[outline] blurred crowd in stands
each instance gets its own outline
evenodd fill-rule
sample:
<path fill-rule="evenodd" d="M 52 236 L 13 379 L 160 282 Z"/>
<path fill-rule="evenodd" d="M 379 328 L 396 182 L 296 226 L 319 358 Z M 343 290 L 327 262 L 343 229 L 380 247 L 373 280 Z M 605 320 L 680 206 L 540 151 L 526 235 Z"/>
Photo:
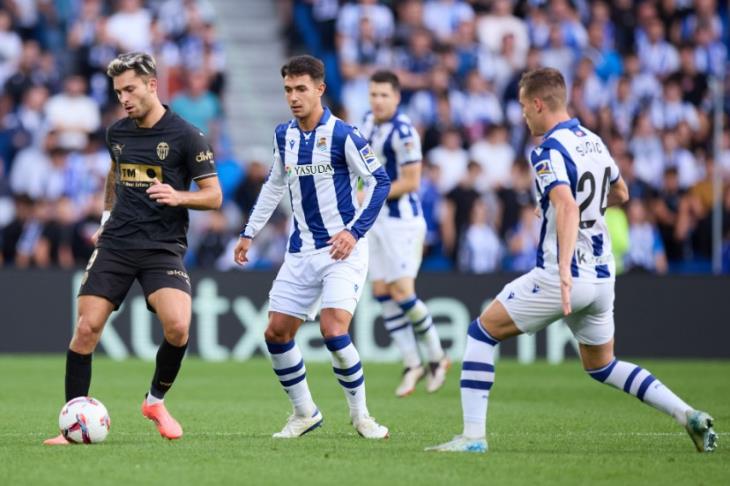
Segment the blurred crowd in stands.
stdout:
<path fill-rule="evenodd" d="M 632 201 L 624 208 L 609 209 L 608 218 L 618 264 L 626 270 L 654 272 L 709 272 L 712 247 L 711 217 L 713 172 L 721 170 L 724 181 L 722 204 L 725 214 L 723 231 L 726 271 L 730 265 L 730 93 L 727 75 L 728 27 L 727 3 L 710 0 L 606 1 L 570 0 L 406 0 L 386 2 L 363 0 L 343 3 L 332 0 L 292 0 L 285 20 L 292 50 L 309 52 L 331 61 L 328 73 L 329 100 L 354 125 L 367 112 L 367 78 L 376 70 L 387 66 L 397 72 L 403 86 L 402 110 L 410 116 L 423 138 L 425 167 L 421 195 L 429 228 L 425 268 L 454 268 L 468 272 L 523 271 L 533 266 L 540 222 L 533 216 L 529 152 L 537 141 L 528 135 L 519 109 L 517 84 L 523 72 L 543 65 L 563 71 L 569 86 L 570 112 L 605 140 L 631 190 Z M 714 157 L 712 79 L 724 79 L 724 126 L 719 157 Z"/>
<path fill-rule="evenodd" d="M 517 84 L 523 71 L 544 65 L 560 69 L 569 81 L 570 111 L 587 127 L 603 137 L 629 185 L 632 198 L 626 207 L 607 210 L 617 263 L 626 271 L 661 272 L 710 272 L 712 237 L 713 174 L 722 174 L 723 258 L 726 272 L 730 272 L 730 93 L 726 62 L 730 35 L 727 3 L 714 0 L 519 0 L 276 0 L 290 54 L 310 53 L 326 61 L 327 104 L 340 116 L 357 126 L 368 108 L 368 77 L 378 68 L 392 68 L 403 84 L 402 110 L 409 115 L 423 137 L 424 161 L 421 200 L 428 225 L 424 269 L 483 273 L 531 269 L 539 236 L 528 156 L 536 141 L 526 131 L 517 101 Z M 214 150 L 225 198 L 223 210 L 192 215 L 187 263 L 190 268 L 231 269 L 231 247 L 266 177 L 272 157 L 265 141 L 245 154 L 233 154 L 231 141 L 237 127 L 227 126 L 222 108 L 226 81 L 226 58 L 215 24 L 219 22 L 209 0 L 0 0 L 0 264 L 7 267 L 81 267 L 94 249 L 89 239 L 98 227 L 109 157 L 104 140 L 104 129 L 122 115 L 104 70 L 117 53 L 138 49 L 153 53 L 158 62 L 162 101 L 206 133 Z M 274 268 L 282 261 L 287 241 L 287 214 L 279 213 L 254 243 L 251 268 Z M 719 156 L 713 150 L 715 104 L 711 88 L 716 78 L 725 94 Z"/>

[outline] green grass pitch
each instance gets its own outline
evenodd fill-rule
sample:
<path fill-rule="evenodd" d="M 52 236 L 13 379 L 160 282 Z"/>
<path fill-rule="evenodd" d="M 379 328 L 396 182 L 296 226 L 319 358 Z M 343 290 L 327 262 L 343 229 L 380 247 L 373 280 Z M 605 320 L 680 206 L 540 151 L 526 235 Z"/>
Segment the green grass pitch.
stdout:
<path fill-rule="evenodd" d="M 498 362 L 495 386 L 491 392 L 487 454 L 425 453 L 422 448 L 447 440 L 460 431 L 461 415 L 458 387 L 458 364 L 452 370 L 446 387 L 435 395 L 426 394 L 422 386 L 411 396 L 400 400 L 392 394 L 401 373 L 398 365 L 364 364 L 370 413 L 392 430 L 389 441 L 368 441 L 360 438 L 349 424 L 343 392 L 326 364 L 308 364 L 308 381 L 325 419 L 324 426 L 299 440 L 275 441 L 270 435 L 284 426 L 290 406 L 265 358 L 246 362 L 206 363 L 196 359 L 187 359 L 174 389 L 168 394 L 168 407 L 185 428 L 184 438 L 171 443 L 159 437 L 152 423 L 142 418 L 139 408 L 154 365 L 139 361 L 115 362 L 101 358 L 95 359 L 91 392 L 108 407 L 113 425 L 105 444 L 91 446 L 43 447 L 42 440 L 56 433 L 57 415 L 62 405 L 64 362 L 62 357 L 0 356 L 0 484 L 17 484 L 218 484 L 337 485 L 392 484 L 418 486 L 433 484 L 456 485 L 682 484 L 729 484 L 730 473 L 730 361 L 660 361 L 636 360 L 690 403 L 713 414 L 720 437 L 718 450 L 712 454 L 697 454 L 687 434 L 669 418 L 629 396 L 591 380 L 575 361 L 553 366 L 542 363 L 524 366 L 508 360 Z"/>

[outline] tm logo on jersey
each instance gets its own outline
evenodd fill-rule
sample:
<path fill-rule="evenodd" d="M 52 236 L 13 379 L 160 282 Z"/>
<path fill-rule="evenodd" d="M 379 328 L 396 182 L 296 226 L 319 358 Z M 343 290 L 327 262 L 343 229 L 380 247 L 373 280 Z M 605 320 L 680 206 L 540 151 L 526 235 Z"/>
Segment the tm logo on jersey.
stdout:
<path fill-rule="evenodd" d="M 361 149 L 359 151 L 364 161 L 368 164 L 369 164 L 373 163 L 376 159 L 376 157 L 373 151 L 370 146 L 371 145 L 367 145 Z"/>

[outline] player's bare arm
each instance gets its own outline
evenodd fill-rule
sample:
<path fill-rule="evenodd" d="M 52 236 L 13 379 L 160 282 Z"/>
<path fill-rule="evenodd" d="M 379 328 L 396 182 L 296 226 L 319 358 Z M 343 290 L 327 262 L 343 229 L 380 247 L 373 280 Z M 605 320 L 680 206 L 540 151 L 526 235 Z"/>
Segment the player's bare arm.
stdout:
<path fill-rule="evenodd" d="M 558 185 L 549 192 L 550 201 L 556 209 L 556 222 L 559 252 L 559 269 L 561 284 L 561 297 L 564 315 L 569 315 L 571 311 L 570 293 L 572 286 L 571 262 L 573 257 L 578 232 L 579 218 L 579 210 L 578 205 L 571 193 L 569 186 L 565 185 Z"/>
<path fill-rule="evenodd" d="M 630 197 L 628 187 L 625 182 L 621 176 L 619 176 L 618 180 L 611 184 L 609 192 L 607 198 L 607 202 L 608 206 L 618 206 L 622 205 L 628 201 Z"/>
<path fill-rule="evenodd" d="M 222 193 L 219 182 L 218 177 L 214 176 L 195 181 L 200 190 L 194 192 L 188 191 L 178 191 L 168 184 L 163 184 L 155 177 L 153 183 L 146 191 L 150 198 L 161 204 L 173 207 L 182 206 L 190 209 L 203 210 L 211 210 L 220 208 L 222 201 Z"/>
<path fill-rule="evenodd" d="M 109 217 L 115 201 L 115 193 L 114 188 L 116 181 L 116 163 L 112 160 L 106 179 L 104 193 L 104 211 L 99 229 L 95 232 L 91 239 L 92 243 L 95 245 L 103 230 L 104 224 Z"/>
<path fill-rule="evenodd" d="M 111 211 L 113 207 L 115 200 L 115 192 L 114 188 L 116 183 L 116 163 L 112 160 L 106 179 L 105 185 L 104 196 L 104 211 Z"/>
<path fill-rule="evenodd" d="M 397 179 L 391 182 L 391 187 L 387 199 L 391 200 L 399 198 L 405 194 L 418 191 L 420 187 L 421 173 L 421 163 L 417 162 L 401 166 L 401 172 Z"/>

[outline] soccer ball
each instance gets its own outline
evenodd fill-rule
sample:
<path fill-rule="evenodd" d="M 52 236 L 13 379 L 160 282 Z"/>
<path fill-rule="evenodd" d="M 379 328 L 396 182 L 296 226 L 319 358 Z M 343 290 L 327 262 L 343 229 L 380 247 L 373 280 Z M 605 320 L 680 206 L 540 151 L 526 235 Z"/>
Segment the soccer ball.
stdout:
<path fill-rule="evenodd" d="M 106 407 L 99 401 L 90 397 L 78 397 L 71 400 L 63 406 L 59 416 L 59 426 L 62 434 L 69 442 L 83 444 L 99 443 L 105 440 L 108 434 L 110 427 L 110 419 Z"/>

